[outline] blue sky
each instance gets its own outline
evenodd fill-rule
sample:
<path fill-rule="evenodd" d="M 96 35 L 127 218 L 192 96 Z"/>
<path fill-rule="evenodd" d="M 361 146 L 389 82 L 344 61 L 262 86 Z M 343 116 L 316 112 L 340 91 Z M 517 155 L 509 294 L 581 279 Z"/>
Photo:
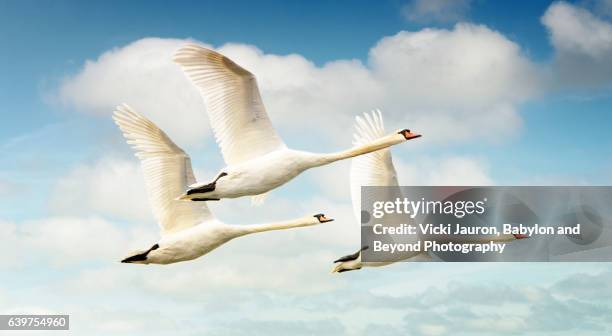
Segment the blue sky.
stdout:
<path fill-rule="evenodd" d="M 392 150 L 403 184 L 609 185 L 612 180 L 612 113 L 612 2 L 603 0 L 568 2 L 533 1 L 515 2 L 477 0 L 421 2 L 391 1 L 250 2 L 164 1 L 8 1 L 0 2 L 0 99 L 3 122 L 0 126 L 0 217 L 3 285 L 0 289 L 0 311 L 49 311 L 75 314 L 75 334 L 175 334 L 242 334 L 260 328 L 264 334 L 311 333 L 356 335 L 383 328 L 390 334 L 444 335 L 457 329 L 468 335 L 484 333 L 477 326 L 509 315 L 515 323 L 505 331 L 538 334 L 538 326 L 523 323 L 528 313 L 543 310 L 588 314 L 587 309 L 612 309 L 588 293 L 584 278 L 609 283 L 611 269 L 604 264 L 400 265 L 330 277 L 330 260 L 353 250 L 358 242 L 357 226 L 351 215 L 346 162 L 308 173 L 274 192 L 266 206 L 254 210 L 244 200 L 214 205 L 215 213 L 228 222 L 247 223 L 285 218 L 321 210 L 339 219 L 334 227 L 248 238 L 192 263 L 164 268 L 127 268 L 115 263 L 129 249 L 149 244 L 157 235 L 137 163 L 110 118 L 113 107 L 125 101 L 155 121 L 192 155 L 197 174 L 204 179 L 217 171 L 223 164 L 207 124 L 204 106 L 168 56 L 188 39 L 214 46 L 256 73 L 271 118 L 287 142 L 299 148 L 322 151 L 349 146 L 351 117 L 380 106 L 390 129 L 408 127 L 424 133 L 423 141 Z M 595 314 L 594 320 L 567 326 L 597 335 L 612 322 Z M 500 305 L 491 311 L 477 297 L 499 292 Z M 481 293 L 463 303 L 454 297 L 485 283 Z M 403 302 L 436 302 L 436 307 L 409 308 L 396 303 Z M 612 295 L 608 286 L 601 295 Z M 164 284 L 166 277 L 177 284 Z"/>

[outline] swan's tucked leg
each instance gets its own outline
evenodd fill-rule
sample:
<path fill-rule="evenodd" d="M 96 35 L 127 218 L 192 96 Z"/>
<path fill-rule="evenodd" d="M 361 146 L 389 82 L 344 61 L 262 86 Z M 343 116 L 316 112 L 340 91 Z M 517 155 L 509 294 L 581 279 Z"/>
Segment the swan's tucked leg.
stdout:
<path fill-rule="evenodd" d="M 187 190 L 186 194 L 189 195 L 205 193 L 214 191 L 216 188 L 216 184 L 218 180 L 222 177 L 227 175 L 227 173 L 222 172 L 224 173 L 219 174 L 212 182 L 202 185 L 196 185 L 193 187 L 190 186 L 190 189 Z"/>
<path fill-rule="evenodd" d="M 135 263 L 147 260 L 147 256 L 150 252 L 159 248 L 159 244 L 154 244 L 151 248 L 144 252 L 141 252 L 137 254 L 133 255 L 122 260 L 120 261 L 123 263 Z"/>
<path fill-rule="evenodd" d="M 223 177 L 229 175 L 222 171 L 212 182 L 203 184 L 196 184 L 189 186 L 185 194 L 177 198 L 178 200 L 195 201 L 216 201 L 221 200 L 218 198 L 202 196 L 197 196 L 206 193 L 213 192 L 216 188 L 216 184 L 219 179 Z"/>

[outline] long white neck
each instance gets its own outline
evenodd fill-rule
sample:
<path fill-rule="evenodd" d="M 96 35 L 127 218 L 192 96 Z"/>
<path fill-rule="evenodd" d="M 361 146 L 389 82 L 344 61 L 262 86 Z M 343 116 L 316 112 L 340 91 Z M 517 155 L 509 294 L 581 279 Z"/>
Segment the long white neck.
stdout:
<path fill-rule="evenodd" d="M 402 142 L 406 141 L 403 135 L 395 133 L 380 138 L 376 140 L 363 145 L 356 146 L 347 150 L 334 153 L 322 154 L 316 154 L 312 166 L 314 167 L 319 166 L 365 154 L 389 147 Z"/>
<path fill-rule="evenodd" d="M 237 236 L 241 236 L 249 234 L 263 232 L 268 231 L 289 229 L 316 225 L 320 223 L 316 217 L 310 216 L 300 218 L 287 221 L 283 221 L 274 223 L 259 224 L 243 225 L 231 225 L 236 231 Z"/>

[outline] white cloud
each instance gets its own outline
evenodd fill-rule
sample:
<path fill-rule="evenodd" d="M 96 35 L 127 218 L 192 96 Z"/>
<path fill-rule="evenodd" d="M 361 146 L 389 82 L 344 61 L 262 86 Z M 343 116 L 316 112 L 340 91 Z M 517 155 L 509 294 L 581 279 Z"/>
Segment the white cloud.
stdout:
<path fill-rule="evenodd" d="M 109 157 L 105 157 L 92 164 L 80 164 L 58 180 L 53 188 L 48 202 L 51 212 L 55 215 L 64 215 L 78 216 L 94 214 L 110 217 L 121 218 L 133 221 L 144 221 L 153 222 L 153 216 L 150 208 L 142 174 L 138 160 L 134 157 L 131 161 Z"/>
<path fill-rule="evenodd" d="M 473 158 L 457 156 L 435 158 L 419 157 L 409 163 L 400 160 L 394 159 L 400 185 L 416 186 L 425 185 L 438 185 L 442 186 L 451 185 L 479 186 L 486 185 L 493 185 L 493 180 L 489 175 L 485 163 L 479 160 Z"/>
<path fill-rule="evenodd" d="M 95 216 L 80 217 L 68 216 L 53 216 L 44 219 L 28 220 L 15 223 L 0 220 L 0 236 L 2 240 L 0 247 L 0 268 L 5 269 L 19 268 L 50 263 L 53 267 L 62 267 L 99 262 L 107 263 L 117 263 L 128 251 L 138 247 L 142 247 L 144 242 L 151 243 L 156 235 L 155 230 L 145 231 L 139 226 L 125 227 Z"/>
<path fill-rule="evenodd" d="M 493 184 L 485 169 L 478 161 L 467 158 L 457 157 L 451 157 L 441 162 L 438 171 L 430 171 L 430 180 L 432 185 L 489 185 Z"/>
<path fill-rule="evenodd" d="M 0 179 L 0 198 L 3 198 L 13 196 L 13 194 L 19 190 L 17 185 L 14 183 L 10 181 L 2 179 Z"/>
<path fill-rule="evenodd" d="M 402 7 L 402 15 L 409 21 L 420 23 L 430 23 L 434 22 L 443 23 L 453 23 L 465 19 L 466 16 L 470 8 L 471 0 L 411 0 L 410 2 Z"/>
<path fill-rule="evenodd" d="M 556 2 L 549 7 L 542 18 L 542 22 L 546 27 L 550 34 L 551 41 L 555 49 L 555 62 L 553 66 L 553 85 L 565 87 L 574 87 L 579 86 L 593 87 L 609 85 L 612 81 L 612 27 L 612 23 L 596 16 L 586 9 L 564 2 Z"/>
<path fill-rule="evenodd" d="M 61 266 L 87 262 L 103 261 L 108 263 L 117 262 L 127 252 L 129 238 L 122 229 L 112 223 L 96 217 L 83 218 L 77 217 L 52 217 L 45 219 L 28 221 L 20 225 L 22 232 L 20 240 L 29 252 L 29 256 L 35 259 L 42 259 L 50 261 L 55 265 Z"/>
<path fill-rule="evenodd" d="M 515 105 L 538 93 L 539 84 L 535 69 L 517 45 L 501 34 L 484 26 L 468 24 L 459 24 L 452 29 L 426 29 L 416 32 L 402 32 L 382 39 L 371 49 L 368 63 L 364 64 L 358 60 L 338 60 L 319 66 L 297 54 L 283 55 L 267 54 L 253 46 L 241 44 L 227 44 L 217 49 L 256 74 L 262 95 L 272 120 L 289 141 L 300 142 L 307 128 L 310 137 L 325 135 L 348 145 L 350 137 L 346 132 L 346 124 L 352 124 L 353 116 L 376 107 L 383 108 L 390 129 L 409 127 L 419 129 L 428 141 L 460 140 L 481 137 L 499 138 L 516 130 L 521 124 Z M 79 73 L 66 79 L 59 91 L 60 100 L 80 111 L 109 114 L 114 106 L 125 101 L 158 123 L 181 145 L 198 142 L 210 133 L 204 106 L 195 89 L 171 60 L 171 56 L 186 40 L 147 38 L 106 52 L 96 60 L 87 62 Z"/>
<path fill-rule="evenodd" d="M 499 33 L 484 26 L 468 24 L 457 24 L 453 30 L 427 29 L 414 33 L 402 32 L 390 37 L 383 38 L 370 52 L 372 66 L 377 76 L 387 84 L 385 102 L 389 105 L 391 125 L 398 124 L 407 124 L 416 129 L 423 130 L 424 140 L 429 141 L 433 138 L 447 141 L 486 136 L 497 138 L 513 132 L 522 124 L 514 106 L 538 93 L 539 84 L 537 69 L 522 55 L 519 47 Z M 398 111 L 404 122 L 398 123 Z"/>
<path fill-rule="evenodd" d="M 61 102 L 81 112 L 110 115 L 116 105 L 126 102 L 138 111 L 151 118 L 180 142 L 194 141 L 209 133 L 206 116 L 203 112 L 204 105 L 195 87 L 185 80 L 177 65 L 171 61 L 174 51 L 186 43 L 187 40 L 151 38 L 145 38 L 123 47 L 110 50 L 104 53 L 95 61 L 87 60 L 79 73 L 64 80 L 57 97 Z"/>
<path fill-rule="evenodd" d="M 447 334 L 448 330 L 444 325 L 436 324 L 420 324 L 418 327 L 420 334 L 425 335 L 436 336 L 443 335 Z"/>
<path fill-rule="evenodd" d="M 0 236 L 1 240 L 0 247 L 0 255 L 2 256 L 0 259 L 0 268 L 12 268 L 18 266 L 20 263 L 19 258 L 20 260 L 19 252 L 21 245 L 19 239 L 18 233 L 18 229 L 15 223 L 0 220 Z"/>
<path fill-rule="evenodd" d="M 543 24 L 550 30 L 552 43 L 558 51 L 573 53 L 582 54 L 595 58 L 605 57 L 612 49 L 612 25 L 609 23 L 598 18 L 586 9 L 575 6 L 565 2 L 558 2 L 551 5 L 547 10 L 542 18 Z"/>
<path fill-rule="evenodd" d="M 329 165 L 320 167 L 308 172 L 304 176 L 313 182 L 313 186 L 319 190 L 325 195 L 335 200 L 340 200 L 345 202 L 350 201 L 350 182 L 349 175 L 351 160 L 346 160 Z"/>

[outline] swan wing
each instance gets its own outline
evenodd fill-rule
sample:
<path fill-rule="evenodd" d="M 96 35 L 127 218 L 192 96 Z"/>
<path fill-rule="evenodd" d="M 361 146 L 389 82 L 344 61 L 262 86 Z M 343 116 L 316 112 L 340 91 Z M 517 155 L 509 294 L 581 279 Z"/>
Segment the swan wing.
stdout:
<path fill-rule="evenodd" d="M 254 75 L 218 52 L 196 45 L 190 44 L 177 51 L 173 60 L 180 65 L 186 74 L 199 89 L 204 99 L 213 131 L 227 165 L 232 165 L 258 157 L 275 150 L 286 147 L 282 140 L 276 132 L 265 110 Z"/>
<path fill-rule="evenodd" d="M 389 147 L 366 154 L 355 157 L 351 160 L 350 178 L 351 196 L 354 213 L 360 224 L 361 222 L 361 186 L 398 186 L 397 174 L 392 161 L 392 156 Z M 384 124 L 380 110 L 375 110 L 370 113 L 366 113 L 362 116 L 356 116 L 355 129 L 353 140 L 354 146 L 366 144 L 385 136 Z"/>
<path fill-rule="evenodd" d="M 162 235 L 182 230 L 196 225 L 213 218 L 205 202 L 190 202 L 175 200 L 186 190 L 187 186 L 195 183 L 190 157 L 180 148 L 160 129 L 152 122 L 136 112 L 125 104 L 116 108 L 112 117 L 121 130 L 128 144 L 132 146 L 141 162 L 147 190 L 153 212 L 161 228 Z"/>

